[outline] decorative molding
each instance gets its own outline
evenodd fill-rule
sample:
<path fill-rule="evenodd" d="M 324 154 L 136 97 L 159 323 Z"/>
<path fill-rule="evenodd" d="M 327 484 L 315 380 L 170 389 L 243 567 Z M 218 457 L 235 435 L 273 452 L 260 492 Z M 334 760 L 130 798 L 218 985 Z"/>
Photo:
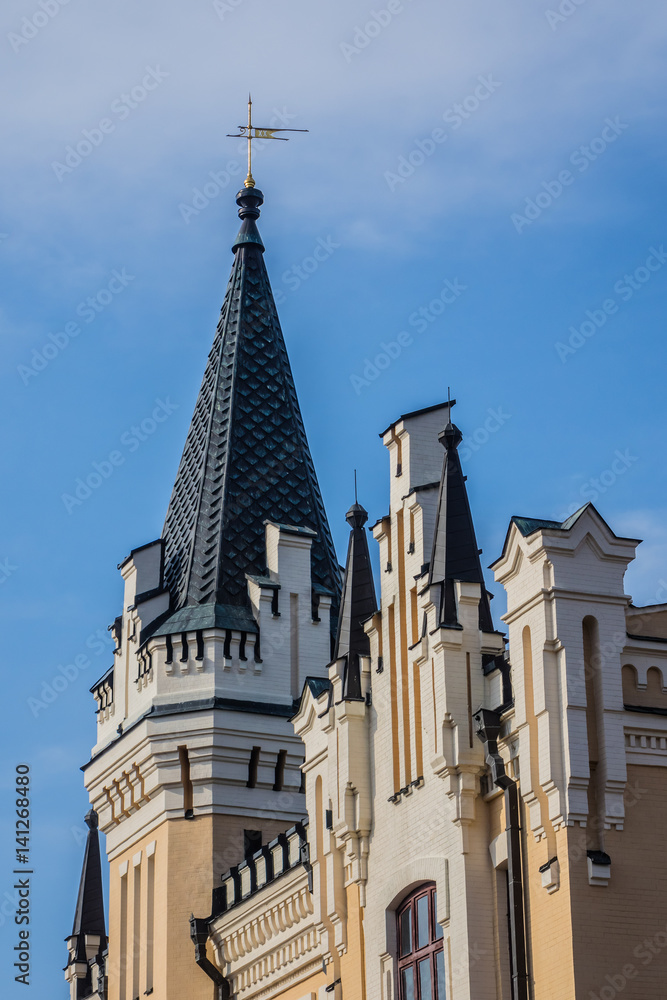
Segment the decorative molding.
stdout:
<path fill-rule="evenodd" d="M 268 883 L 263 891 L 257 892 L 242 904 L 222 914 L 211 923 L 211 938 L 215 946 L 219 965 L 231 982 L 233 995 L 242 1000 L 247 996 L 257 1000 L 265 1000 L 278 995 L 291 984 L 295 984 L 321 969 L 322 957 L 320 934 L 314 912 L 314 899 L 308 887 L 308 874 L 301 866 L 274 882 Z"/>
<path fill-rule="evenodd" d="M 667 732 L 663 732 L 639 730 L 629 730 L 625 729 L 625 748 L 627 762 L 642 765 L 667 766 Z"/>
<path fill-rule="evenodd" d="M 126 817 L 139 810 L 150 798 L 145 789 L 144 779 L 139 764 L 133 762 L 128 769 L 122 771 L 120 777 L 113 780 L 102 788 L 102 792 L 111 810 L 111 819 L 114 824 L 118 824 Z"/>

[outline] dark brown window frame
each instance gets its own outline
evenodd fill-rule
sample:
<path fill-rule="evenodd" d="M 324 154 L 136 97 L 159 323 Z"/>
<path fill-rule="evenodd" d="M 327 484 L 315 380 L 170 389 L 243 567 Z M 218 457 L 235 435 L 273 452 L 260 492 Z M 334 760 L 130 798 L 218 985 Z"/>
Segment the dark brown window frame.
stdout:
<path fill-rule="evenodd" d="M 447 1000 L 437 993 L 436 955 L 442 951 L 444 961 L 444 941 L 441 929 L 437 923 L 436 902 L 436 884 L 431 882 L 422 884 L 413 890 L 402 902 L 396 911 L 397 957 L 397 988 L 396 993 L 398 1000 L 410 1000 L 405 995 L 403 985 L 403 970 L 412 967 L 415 987 L 414 1000 L 423 1000 L 419 978 L 419 964 L 426 959 L 430 959 L 431 983 L 431 1000 Z M 418 939 L 417 902 L 426 895 L 428 899 L 428 916 L 429 924 L 428 943 L 422 947 L 418 947 Z M 405 955 L 401 955 L 402 942 L 401 925 L 403 914 L 411 909 L 411 951 Z"/>

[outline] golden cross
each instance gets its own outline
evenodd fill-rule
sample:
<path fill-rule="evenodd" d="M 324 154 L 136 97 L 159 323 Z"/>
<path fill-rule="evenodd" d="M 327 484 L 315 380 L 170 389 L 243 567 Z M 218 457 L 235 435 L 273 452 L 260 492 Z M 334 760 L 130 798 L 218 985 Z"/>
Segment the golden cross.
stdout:
<path fill-rule="evenodd" d="M 239 126 L 239 135 L 228 135 L 228 137 L 239 138 L 243 137 L 247 138 L 248 148 L 248 174 L 244 183 L 246 187 L 250 188 L 255 187 L 255 182 L 252 176 L 252 141 L 255 139 L 279 139 L 283 141 L 288 141 L 286 137 L 275 135 L 276 132 L 292 131 L 293 132 L 306 132 L 309 130 L 303 129 L 265 128 L 259 128 L 252 125 L 252 103 L 251 96 L 249 93 L 248 106 L 248 122 L 247 126 Z"/>

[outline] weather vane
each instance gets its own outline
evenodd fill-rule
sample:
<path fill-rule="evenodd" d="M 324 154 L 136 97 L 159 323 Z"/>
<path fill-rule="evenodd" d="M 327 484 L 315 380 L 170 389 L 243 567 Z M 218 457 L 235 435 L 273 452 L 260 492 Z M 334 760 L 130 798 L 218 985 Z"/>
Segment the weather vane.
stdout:
<path fill-rule="evenodd" d="M 248 146 L 248 174 L 244 183 L 246 187 L 250 188 L 255 187 L 255 182 L 252 176 L 252 141 L 255 139 L 279 139 L 283 141 L 289 141 L 285 137 L 276 135 L 275 133 L 287 131 L 298 132 L 309 132 L 305 129 L 267 128 L 259 128 L 252 125 L 252 103 L 251 96 L 249 93 L 248 106 L 248 122 L 247 126 L 238 126 L 240 131 L 238 135 L 232 135 L 228 134 L 228 137 L 239 138 L 247 138 Z"/>

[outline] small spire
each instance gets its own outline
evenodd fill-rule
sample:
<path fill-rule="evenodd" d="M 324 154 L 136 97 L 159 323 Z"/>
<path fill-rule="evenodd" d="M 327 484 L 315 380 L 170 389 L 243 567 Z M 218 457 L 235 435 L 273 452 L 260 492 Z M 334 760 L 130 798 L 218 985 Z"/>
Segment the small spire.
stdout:
<path fill-rule="evenodd" d="M 368 519 L 368 513 L 356 499 L 345 516 L 351 529 L 343 585 L 343 590 L 338 628 L 334 649 L 334 659 L 347 658 L 343 688 L 343 698 L 361 698 L 361 677 L 359 657 L 370 655 L 370 642 L 362 624 L 376 612 L 377 604 L 365 525 Z"/>
<path fill-rule="evenodd" d="M 88 832 L 71 938 L 75 938 L 77 959 L 86 961 L 86 937 L 100 937 L 99 952 L 104 951 L 107 942 L 103 896 L 102 875 L 99 841 L 97 813 L 92 809 L 85 815 L 85 822 L 88 827 Z"/>
<path fill-rule="evenodd" d="M 481 589 L 479 625 L 482 631 L 492 631 L 493 627 L 488 598 L 481 566 L 473 521 L 459 455 L 457 449 L 464 437 L 449 415 L 448 423 L 438 437 L 445 450 L 438 502 L 433 545 L 429 573 L 429 585 L 441 585 L 440 620 L 443 625 L 454 626 L 459 625 L 455 594 L 455 581 L 480 583 Z"/>

